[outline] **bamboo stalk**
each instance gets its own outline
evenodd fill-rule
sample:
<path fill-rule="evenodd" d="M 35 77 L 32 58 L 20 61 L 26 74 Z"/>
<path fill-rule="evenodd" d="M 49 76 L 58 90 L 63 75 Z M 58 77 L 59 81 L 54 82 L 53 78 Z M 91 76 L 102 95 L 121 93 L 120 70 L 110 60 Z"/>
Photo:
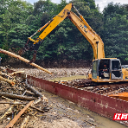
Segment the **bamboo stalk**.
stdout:
<path fill-rule="evenodd" d="M 0 80 L 5 81 L 9 83 L 13 86 L 15 85 L 15 82 L 12 81 L 8 79 L 6 79 L 1 76 L 0 75 Z"/>
<path fill-rule="evenodd" d="M 12 53 L 8 51 L 1 49 L 0 48 L 0 53 L 6 54 L 10 56 L 18 59 L 25 62 L 26 63 L 27 63 L 37 68 L 46 72 L 50 74 L 53 74 L 51 72 L 45 69 L 38 65 L 34 63 L 30 63 L 30 61 L 24 58 L 19 55 L 17 55 L 14 53 Z"/>
<path fill-rule="evenodd" d="M 13 126 L 20 117 L 25 111 L 26 109 L 27 111 L 27 108 L 35 101 L 30 101 L 19 113 L 15 116 L 5 128 L 9 128 L 13 127 Z"/>

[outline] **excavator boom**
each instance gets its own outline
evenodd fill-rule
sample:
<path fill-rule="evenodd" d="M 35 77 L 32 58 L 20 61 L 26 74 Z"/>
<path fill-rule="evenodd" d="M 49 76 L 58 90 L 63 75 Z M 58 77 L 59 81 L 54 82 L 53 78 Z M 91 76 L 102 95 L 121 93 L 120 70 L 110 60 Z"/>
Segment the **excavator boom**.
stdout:
<path fill-rule="evenodd" d="M 89 42 L 91 45 L 92 46 L 94 55 L 94 59 L 98 59 L 105 58 L 104 48 L 104 44 L 102 40 L 99 35 L 95 32 L 94 31 L 88 24 L 84 18 L 83 19 L 82 15 L 80 15 L 80 19 L 75 13 L 71 12 L 70 11 L 69 18 L 72 22 L 79 30 L 83 35 Z"/>
<path fill-rule="evenodd" d="M 71 4 L 66 5 L 64 9 L 56 16 L 54 17 L 52 21 L 44 31 L 40 34 L 39 39 L 43 40 L 52 30 L 56 28 L 58 24 L 60 24 L 68 15 L 68 11 L 69 13 L 72 7 L 72 3 L 69 3 Z"/>
<path fill-rule="evenodd" d="M 57 15 L 51 20 L 42 27 L 35 32 L 34 34 L 29 37 L 28 36 L 28 40 L 24 47 L 24 48 L 19 50 L 19 55 L 21 55 L 26 51 L 30 50 L 34 50 L 33 60 L 32 58 L 31 62 L 35 61 L 36 54 L 39 47 L 44 38 L 54 29 L 58 26 L 57 25 L 61 23 L 68 15 L 67 11 L 68 12 L 70 12 L 70 11 L 72 7 L 72 3 L 68 3 L 70 4 L 66 5 L 64 9 Z M 45 27 L 45 29 L 40 35 L 37 39 L 33 40 L 35 39 L 32 39 L 32 37 L 42 30 L 44 29 Z M 33 42 L 33 45 L 30 47 L 28 46 L 29 40 Z"/>

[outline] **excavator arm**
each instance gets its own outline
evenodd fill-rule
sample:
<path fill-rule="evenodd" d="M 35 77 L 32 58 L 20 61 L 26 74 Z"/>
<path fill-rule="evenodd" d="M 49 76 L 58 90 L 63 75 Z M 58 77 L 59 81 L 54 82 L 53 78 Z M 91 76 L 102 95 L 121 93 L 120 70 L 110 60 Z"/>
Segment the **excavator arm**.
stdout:
<path fill-rule="evenodd" d="M 56 16 L 49 22 L 47 23 L 49 24 L 45 30 L 40 34 L 39 38 L 35 39 L 37 40 L 32 40 L 30 36 L 29 38 L 32 42 L 33 41 L 34 44 L 38 43 L 41 39 L 41 42 L 52 30 L 56 28 L 58 24 L 60 24 L 68 15 L 68 11 L 69 13 L 72 7 L 72 3 L 71 3 L 67 5 L 66 5 L 64 9 Z M 37 31 L 40 32 L 45 26 L 42 27 L 42 28 Z"/>
<path fill-rule="evenodd" d="M 73 6 L 74 8 L 77 12 L 79 16 L 79 17 L 74 13 L 70 11 L 69 18 L 72 22 L 78 29 L 89 42 L 91 45 L 93 49 L 94 57 L 94 59 L 98 59 L 105 58 L 104 45 L 103 41 L 102 40 L 98 34 L 91 28 L 87 22 L 83 17 L 78 11 L 75 7 L 76 6 Z"/>
<path fill-rule="evenodd" d="M 68 3 L 70 4 L 66 5 L 64 9 L 56 16 L 50 21 L 47 23 L 33 34 L 32 36 L 28 37 L 28 41 L 25 45 L 24 49 L 23 49 L 19 52 L 20 56 L 24 51 L 30 50 L 34 50 L 35 51 L 35 55 L 34 53 L 33 58 L 31 62 L 33 62 L 34 61 L 36 57 L 36 53 L 40 45 L 43 40 L 51 31 L 57 27 L 57 25 L 61 23 L 64 19 L 68 17 L 72 22 L 79 30 L 87 40 L 88 40 L 92 47 L 93 48 L 94 58 L 95 59 L 105 58 L 104 48 L 104 44 L 101 39 L 99 35 L 91 28 L 83 17 L 78 11 L 72 4 L 73 3 Z M 36 40 L 35 40 L 31 38 L 39 32 L 43 30 L 44 29 L 45 27 L 45 29 Z M 73 6 L 74 8 L 78 14 L 79 15 L 78 17 L 75 13 L 74 14 L 71 10 Z M 30 47 L 28 47 L 29 40 L 33 42 L 33 45 Z"/>
<path fill-rule="evenodd" d="M 68 11 L 69 13 L 72 7 L 72 3 L 68 3 L 70 4 L 66 5 L 64 9 L 57 15 L 51 20 L 42 27 L 35 32 L 34 34 L 29 37 L 28 36 L 28 40 L 23 49 L 19 50 L 19 55 L 22 55 L 25 51 L 32 50 L 34 51 L 33 58 L 30 62 L 30 63 L 35 61 L 36 57 L 36 54 L 39 47 L 44 38 L 54 29 L 56 28 L 58 24 L 60 24 L 68 15 Z M 31 38 L 39 32 L 43 30 L 44 28 L 46 29 L 40 34 L 40 36 L 36 39 L 35 40 Z M 32 41 L 33 43 L 33 45 L 29 47 L 28 43 L 30 42 L 28 41 Z"/>

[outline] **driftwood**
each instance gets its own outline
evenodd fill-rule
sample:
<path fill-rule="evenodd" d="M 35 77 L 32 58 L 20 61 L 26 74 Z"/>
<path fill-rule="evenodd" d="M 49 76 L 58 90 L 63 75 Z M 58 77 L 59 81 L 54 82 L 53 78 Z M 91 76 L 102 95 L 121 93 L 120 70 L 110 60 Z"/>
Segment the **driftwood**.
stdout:
<path fill-rule="evenodd" d="M 22 95 L 26 95 L 24 94 L 28 95 L 26 94 L 32 95 L 36 96 L 35 95 L 33 92 L 26 90 L 25 91 Z"/>
<path fill-rule="evenodd" d="M 8 79 L 6 79 L 1 76 L 0 75 L 0 80 L 5 81 L 9 83 L 13 86 L 15 85 L 15 82 L 12 81 Z"/>
<path fill-rule="evenodd" d="M 7 115 L 12 113 L 12 110 L 14 106 L 13 104 L 4 114 L 4 115 L 0 117 L 0 121 L 2 121 L 4 117 L 8 116 Z"/>
<path fill-rule="evenodd" d="M 15 101 L 4 96 L 1 97 L 7 100 L 8 101 L 13 102 Z"/>
<path fill-rule="evenodd" d="M 9 128 L 13 127 L 13 126 L 20 117 L 25 111 L 26 110 L 27 110 L 29 106 L 31 106 L 34 101 L 30 101 L 19 113 L 15 116 L 5 128 Z"/>
<path fill-rule="evenodd" d="M 31 106 L 31 108 L 35 109 L 40 112 L 44 113 L 44 111 L 34 106 L 35 105 L 39 103 L 41 100 L 42 102 L 42 97 L 40 97 L 36 100 L 35 100 Z"/>
<path fill-rule="evenodd" d="M 18 72 L 14 72 L 10 74 L 8 74 L 12 76 L 20 73 L 24 73 L 24 71 L 16 71 Z"/>
<path fill-rule="evenodd" d="M 34 63 L 30 63 L 30 61 L 24 58 L 19 55 L 17 55 L 14 53 L 12 53 L 8 51 L 1 49 L 0 48 L 0 53 L 6 54 L 10 56 L 18 59 L 25 62 L 26 63 L 27 63 L 37 68 L 46 72 L 50 74 L 53 74 L 51 72 L 45 69 L 38 65 Z"/>
<path fill-rule="evenodd" d="M 0 92 L 0 96 L 3 96 L 15 99 L 28 100 L 33 100 L 37 98 L 33 97 L 29 97 L 15 94 L 10 93 Z"/>
<path fill-rule="evenodd" d="M 26 75 L 26 79 L 25 83 L 28 89 L 29 89 L 36 95 L 40 97 L 41 97 L 41 98 L 44 102 L 48 102 L 48 99 L 38 91 L 28 84 L 27 80 L 27 76 Z"/>
<path fill-rule="evenodd" d="M 1 77 L 2 76 L 4 76 L 11 77 L 6 73 L 0 72 Z"/>
<path fill-rule="evenodd" d="M 21 128 L 26 128 L 27 124 L 29 120 L 30 116 L 28 115 L 29 116 L 25 117 L 20 127 Z"/>
<path fill-rule="evenodd" d="M 40 97 L 44 96 L 39 92 L 36 90 L 26 82 L 25 83 L 26 85 L 28 89 L 29 89 L 36 95 Z"/>
<path fill-rule="evenodd" d="M 39 97 L 38 99 L 34 101 L 33 105 L 35 105 L 39 103 L 42 99 Z"/>
<path fill-rule="evenodd" d="M 4 104 L 17 105 L 25 105 L 26 103 L 14 102 L 15 103 L 9 102 L 0 102 L 0 104 Z"/>
<path fill-rule="evenodd" d="M 34 106 L 31 106 L 31 108 L 35 109 L 40 112 L 44 113 L 44 111 Z"/>

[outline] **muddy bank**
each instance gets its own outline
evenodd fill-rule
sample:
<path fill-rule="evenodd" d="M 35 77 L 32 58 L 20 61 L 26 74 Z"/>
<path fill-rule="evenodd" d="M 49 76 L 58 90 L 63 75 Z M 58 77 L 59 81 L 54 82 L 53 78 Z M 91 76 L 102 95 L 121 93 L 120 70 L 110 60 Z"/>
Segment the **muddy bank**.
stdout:
<path fill-rule="evenodd" d="M 38 69 L 28 68 L 11 68 L 12 70 L 19 71 L 26 71 L 24 72 L 28 75 L 32 75 L 32 76 L 48 80 L 53 80 L 57 78 L 58 81 L 58 78 L 66 77 L 62 79 L 64 80 L 67 79 L 67 77 L 76 77 L 72 79 L 77 79 L 81 77 L 82 78 L 86 78 L 87 75 L 90 70 L 89 68 L 47 68 L 48 71 L 52 72 L 52 75 L 49 74 L 42 71 Z"/>
<path fill-rule="evenodd" d="M 70 102 L 50 93 L 45 92 L 45 91 L 40 88 L 34 87 L 28 88 L 28 84 L 24 78 L 25 74 L 24 75 L 23 73 L 21 77 L 16 76 L 10 76 L 12 75 L 7 72 L 6 68 L 3 68 L 0 73 L 8 78 L 13 80 L 13 77 L 14 77 L 15 81 L 15 85 L 12 86 L 11 84 L 6 81 L 0 80 L 0 94 L 1 92 L 0 99 L 0 128 L 8 127 L 21 128 L 23 122 L 25 118 L 29 116 L 28 121 L 28 122 L 25 127 L 28 128 L 91 128 L 96 125 L 94 119 L 88 116 L 87 115 L 88 122 L 86 121 L 85 116 L 82 112 L 73 107 L 72 105 L 76 105 L 74 103 Z M 26 109 L 26 111 L 21 114 L 19 119 L 17 115 L 22 111 L 25 106 L 29 102 L 26 98 L 30 97 L 28 98 L 34 98 L 35 102 L 34 104 L 29 107 L 31 108 Z M 17 121 L 13 124 L 11 124 L 13 119 Z M 38 92 L 38 96 L 33 92 Z M 10 97 L 15 94 L 16 97 Z M 24 97 L 26 99 L 21 99 L 20 97 Z M 44 95 L 45 95 L 49 96 L 48 97 L 47 99 Z M 31 91 L 31 89 L 33 90 L 34 89 L 36 91 Z M 9 95 L 3 95 L 1 94 L 6 94 L 5 93 Z M 15 119 L 16 115 L 18 120 Z M 19 104 L 14 104 L 17 102 Z M 90 120 L 92 121 L 90 123 L 89 119 Z M 38 97 L 41 96 L 40 98 Z M 32 100 L 34 99 L 29 99 Z M 34 101 L 29 101 L 32 102 Z"/>
<path fill-rule="evenodd" d="M 100 116 L 99 115 L 95 113 L 85 109 L 70 101 L 64 99 L 56 95 L 50 93 L 38 88 L 42 94 L 43 93 L 49 100 L 49 106 L 50 104 L 52 109 L 45 114 L 43 115 L 39 115 L 42 117 L 38 118 L 40 119 L 34 118 L 28 123 L 28 127 L 46 128 L 125 128 L 127 127 L 116 122 Z"/>

